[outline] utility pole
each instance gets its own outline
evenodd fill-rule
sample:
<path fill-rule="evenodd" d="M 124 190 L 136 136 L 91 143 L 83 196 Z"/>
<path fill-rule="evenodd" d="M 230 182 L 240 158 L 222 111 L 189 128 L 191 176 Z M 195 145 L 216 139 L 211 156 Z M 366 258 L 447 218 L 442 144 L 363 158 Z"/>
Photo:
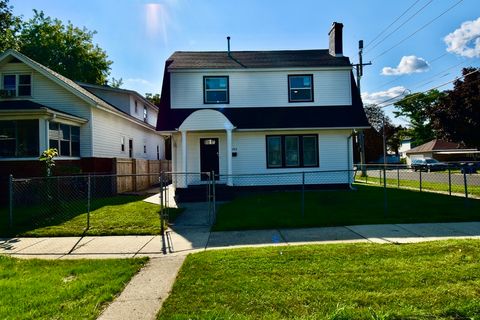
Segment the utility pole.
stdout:
<path fill-rule="evenodd" d="M 370 65 L 373 63 L 369 62 L 364 64 L 363 61 L 363 40 L 359 40 L 359 63 L 357 64 L 353 64 L 354 67 L 356 67 L 357 77 L 357 85 L 359 94 L 361 97 L 361 78 L 363 75 L 363 66 L 366 65 Z M 358 137 L 358 141 L 360 149 L 360 160 L 362 176 L 366 176 L 365 155 L 365 151 L 364 130 L 360 131 Z M 362 103 L 362 109 L 363 107 L 363 101 Z"/>

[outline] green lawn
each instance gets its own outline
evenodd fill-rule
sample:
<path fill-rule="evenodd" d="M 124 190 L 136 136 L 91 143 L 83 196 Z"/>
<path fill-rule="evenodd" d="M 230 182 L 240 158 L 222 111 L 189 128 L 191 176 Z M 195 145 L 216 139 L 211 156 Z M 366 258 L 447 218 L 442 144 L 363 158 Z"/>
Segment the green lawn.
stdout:
<path fill-rule="evenodd" d="M 114 197 L 91 199 L 90 228 L 86 231 L 85 235 L 125 235 L 160 234 L 159 205 L 143 202 L 144 197 L 123 195 Z M 87 224 L 86 202 L 78 202 L 59 203 L 52 206 L 47 205 L 23 207 L 15 207 L 14 214 L 14 230 L 9 230 L 4 227 L 1 233 L 20 236 L 78 236 L 84 234 Z M 170 217 L 178 215 L 180 209 L 170 209 Z"/>
<path fill-rule="evenodd" d="M 67 260 L 26 260 L 0 256 L 0 319 L 96 319 L 108 301 L 112 301 L 117 294 L 121 291 L 130 279 L 145 263 L 147 259 Z"/>
<path fill-rule="evenodd" d="M 414 180 L 402 179 L 398 180 L 393 178 L 386 178 L 386 184 L 391 187 L 397 187 L 404 188 L 415 189 L 419 190 L 420 186 L 419 180 Z M 449 193 L 449 187 L 448 183 L 430 182 L 426 181 L 422 181 L 422 190 L 426 190 L 440 192 Z M 356 180 L 357 183 L 375 183 L 379 185 L 383 184 L 383 179 L 376 177 L 368 176 L 367 178 L 358 176 L 357 175 Z M 451 192 L 456 194 L 463 195 L 465 194 L 465 188 L 463 184 L 451 184 Z M 469 195 L 480 196 L 480 186 L 475 186 L 469 185 L 467 188 Z"/>
<path fill-rule="evenodd" d="M 387 188 L 387 212 L 384 211 L 384 189 L 376 186 L 356 185 L 357 190 L 315 191 L 305 191 L 304 215 L 302 218 L 301 191 L 260 193 L 239 197 L 230 202 L 222 204 L 218 210 L 216 223 L 213 228 L 214 231 L 253 229 L 261 229 L 329 226 L 367 224 L 398 223 L 442 222 L 453 221 L 480 221 L 480 200 L 474 199 L 467 199 L 440 194 L 392 188 Z"/>
<path fill-rule="evenodd" d="M 480 312 L 480 240 L 444 241 L 403 245 L 354 244 L 278 247 L 210 251 L 189 255 L 178 276 L 172 292 L 158 315 L 158 319 L 311 319 L 478 319 Z"/>

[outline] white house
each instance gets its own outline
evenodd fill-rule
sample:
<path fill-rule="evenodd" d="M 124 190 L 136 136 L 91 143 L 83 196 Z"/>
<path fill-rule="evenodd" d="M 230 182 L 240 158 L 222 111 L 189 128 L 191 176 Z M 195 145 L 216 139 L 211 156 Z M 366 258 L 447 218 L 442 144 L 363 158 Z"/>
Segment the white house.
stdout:
<path fill-rule="evenodd" d="M 78 161 L 82 159 L 113 158 L 164 159 L 164 140 L 155 128 L 158 112 L 158 108 L 133 91 L 77 83 L 64 77 L 20 53 L 9 50 L 0 55 L 0 165 L 5 169 L 8 164 L 17 165 L 22 162 L 25 167 L 38 164 L 38 158 L 42 151 L 55 146 L 59 151 L 58 161 Z"/>
<path fill-rule="evenodd" d="M 172 137 L 172 164 L 174 172 L 214 172 L 219 175 L 219 182 L 231 186 L 298 184 L 298 178 L 286 178 L 267 174 L 276 173 L 312 172 L 306 179 L 306 184 L 319 184 L 346 185 L 352 181 L 350 175 L 344 171 L 353 169 L 352 150 L 352 136 L 355 130 L 365 129 L 369 126 L 353 76 L 351 63 L 342 50 L 342 24 L 334 23 L 330 32 L 330 48 L 323 50 L 198 52 L 174 52 L 166 62 L 157 130 Z M 177 188 L 186 188 L 190 185 L 201 183 L 201 179 L 179 175 L 174 181 Z M 319 171 L 338 171 L 315 175 Z"/>

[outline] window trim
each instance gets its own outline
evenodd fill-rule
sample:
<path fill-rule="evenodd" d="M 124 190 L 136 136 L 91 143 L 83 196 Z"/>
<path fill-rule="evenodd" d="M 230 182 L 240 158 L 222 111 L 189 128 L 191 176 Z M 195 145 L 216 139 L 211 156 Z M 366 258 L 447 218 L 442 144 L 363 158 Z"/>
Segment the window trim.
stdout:
<path fill-rule="evenodd" d="M 229 104 L 230 102 L 229 93 L 230 89 L 229 80 L 229 76 L 220 76 L 216 75 L 218 76 L 203 76 L 203 96 L 204 104 Z M 206 85 L 206 79 L 208 78 L 226 78 L 227 83 L 227 87 L 226 90 L 220 89 L 209 89 L 207 90 L 216 91 L 226 91 L 226 101 L 218 102 L 209 102 L 207 101 L 206 90 L 207 92 Z"/>
<path fill-rule="evenodd" d="M 318 134 L 315 134 L 299 134 L 265 135 L 265 142 L 266 168 L 268 169 L 303 168 L 312 168 L 319 167 L 319 139 Z M 292 137 L 290 136 L 298 137 L 298 141 L 299 159 L 299 166 L 286 166 L 286 156 L 285 137 Z M 282 162 L 280 166 L 269 166 L 268 155 L 268 137 L 280 137 L 281 141 L 281 162 Z M 315 151 L 316 159 L 316 163 L 313 165 L 304 165 L 304 137 L 314 137 L 316 142 L 316 153 Z"/>
<path fill-rule="evenodd" d="M 19 98 L 32 97 L 33 87 L 33 77 L 32 73 L 24 72 L 17 72 L 19 73 L 11 72 L 7 72 L 5 73 L 1 73 L 0 85 L 1 90 L 7 90 L 4 86 L 4 77 L 7 76 L 14 76 L 15 78 L 15 95 L 6 98 Z M 30 90 L 30 94 L 28 95 L 19 95 L 19 87 L 21 86 L 26 87 L 26 85 L 20 85 L 20 76 L 29 76 L 30 78 L 30 85 L 29 83 Z"/>
<path fill-rule="evenodd" d="M 60 157 L 67 158 L 79 158 L 80 156 L 81 149 L 80 142 L 80 135 L 81 137 L 80 130 L 80 126 L 77 126 L 54 121 L 49 121 L 48 124 L 48 145 L 50 149 L 52 147 L 50 143 L 51 140 L 53 140 L 57 141 L 58 147 L 56 148 Z M 75 136 L 72 132 L 72 127 L 78 128 L 79 132 L 78 133 L 78 155 L 74 155 L 73 144 L 73 143 L 77 141 L 73 141 L 72 137 Z M 58 126 L 57 130 L 58 134 L 58 138 L 56 139 L 52 139 L 50 136 L 50 126 L 51 124 L 55 124 Z M 62 139 L 60 138 L 61 134 L 61 127 L 62 125 L 70 127 L 69 128 L 69 135 L 68 139 Z M 61 155 L 62 151 L 61 142 L 64 141 L 68 141 L 69 149 L 69 155 Z"/>
<path fill-rule="evenodd" d="M 313 102 L 314 102 L 314 78 L 313 74 L 290 74 L 289 73 L 287 83 L 288 81 L 288 102 L 291 103 Z M 310 89 L 311 91 L 311 99 L 307 100 L 295 100 L 291 98 L 291 90 L 294 89 L 307 89 L 305 88 L 291 88 L 290 81 L 291 77 L 301 77 L 301 76 L 305 77 L 306 76 L 310 77 L 311 83 Z"/>

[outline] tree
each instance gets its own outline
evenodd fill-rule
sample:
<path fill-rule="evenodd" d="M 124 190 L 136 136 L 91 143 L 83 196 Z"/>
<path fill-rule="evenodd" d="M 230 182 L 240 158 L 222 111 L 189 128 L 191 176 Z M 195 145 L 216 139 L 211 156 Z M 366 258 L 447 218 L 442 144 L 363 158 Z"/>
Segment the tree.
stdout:
<path fill-rule="evenodd" d="M 435 138 L 435 133 L 432 126 L 429 110 L 437 103 L 443 94 L 437 90 L 432 90 L 425 93 L 416 93 L 408 95 L 404 98 L 394 104 L 398 111 L 394 111 L 395 117 L 405 116 L 410 120 L 410 126 L 408 132 L 410 136 L 415 142 L 418 145 L 425 143 Z"/>
<path fill-rule="evenodd" d="M 12 6 L 8 5 L 9 0 L 0 0 L 0 53 L 10 48 L 14 49 L 18 49 L 17 35 L 21 28 L 22 22 L 20 18 L 14 16 L 12 10 Z"/>
<path fill-rule="evenodd" d="M 96 31 L 90 31 L 85 28 L 81 29 L 74 26 L 69 22 L 65 25 L 58 19 L 53 19 L 47 16 L 41 11 L 34 10 L 34 17 L 23 24 L 18 39 L 20 52 L 66 77 L 73 80 L 95 84 L 104 85 L 109 74 L 112 61 L 108 60 L 107 53 L 97 45 L 93 45 L 92 38 Z"/>
<path fill-rule="evenodd" d="M 160 104 L 160 94 L 158 94 L 146 93 L 145 95 L 146 99 L 152 103 L 157 106 Z"/>
<path fill-rule="evenodd" d="M 363 106 L 370 124 L 373 129 L 365 132 L 366 133 L 365 138 L 366 152 L 373 154 L 373 159 L 368 156 L 371 160 L 379 159 L 377 158 L 383 154 L 383 129 L 385 129 L 386 145 L 388 150 L 392 151 L 398 156 L 398 150 L 400 146 L 402 137 L 403 127 L 394 125 L 389 117 L 385 115 L 384 110 L 376 105 L 371 104 Z M 373 130 L 376 132 L 368 132 Z"/>
<path fill-rule="evenodd" d="M 454 142 L 458 142 L 468 147 L 480 148 L 480 68 L 473 68 L 471 67 L 462 69 L 463 80 L 458 80 L 454 82 L 454 89 L 445 91 L 443 96 L 435 103 L 434 107 L 429 110 L 430 116 L 432 119 L 432 126 L 443 139 Z"/>
<path fill-rule="evenodd" d="M 117 79 L 113 77 L 112 78 L 110 81 L 109 85 L 113 88 L 120 88 L 123 84 L 123 78 L 121 78 Z"/>

